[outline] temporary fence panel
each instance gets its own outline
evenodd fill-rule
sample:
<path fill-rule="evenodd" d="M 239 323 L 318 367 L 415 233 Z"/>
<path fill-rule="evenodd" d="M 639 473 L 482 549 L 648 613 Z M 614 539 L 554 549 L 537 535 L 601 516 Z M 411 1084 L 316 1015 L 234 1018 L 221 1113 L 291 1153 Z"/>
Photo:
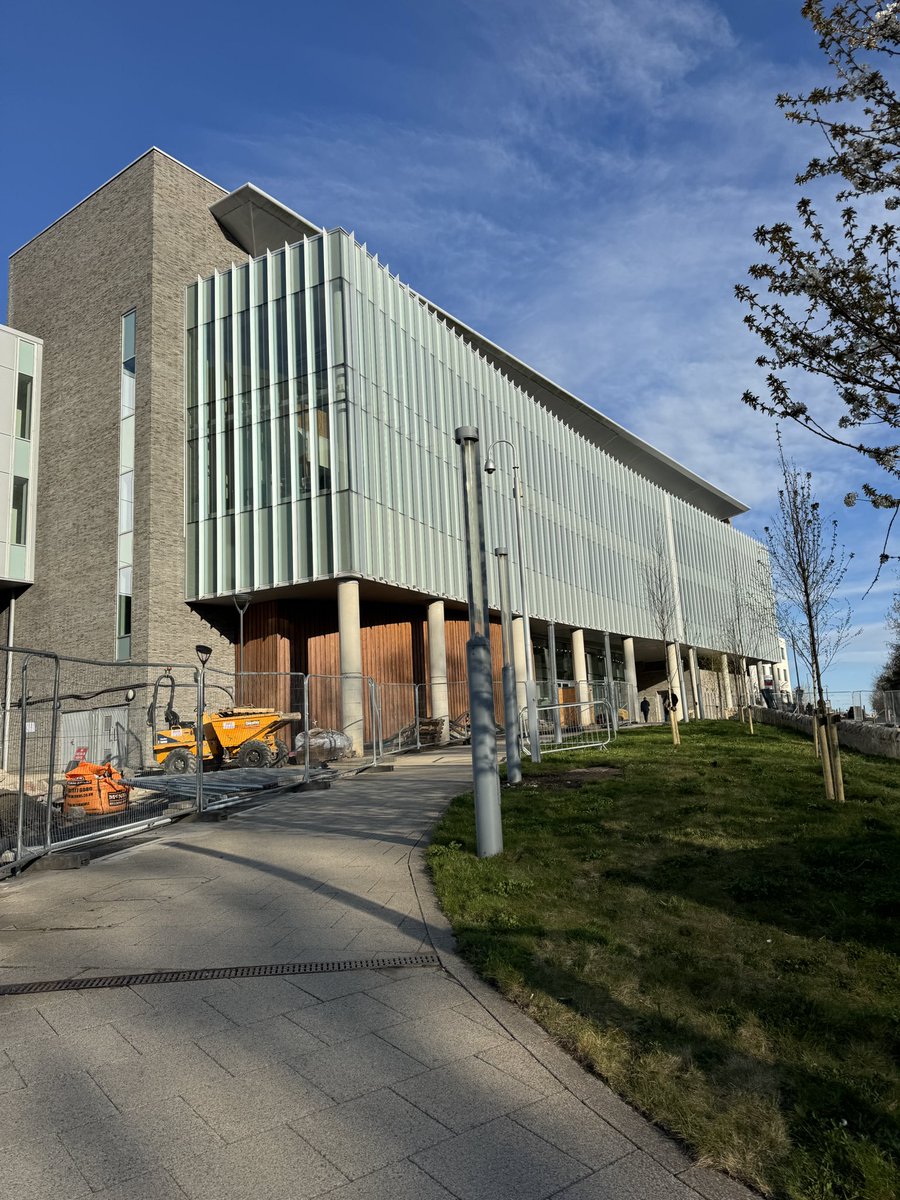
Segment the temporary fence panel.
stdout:
<path fill-rule="evenodd" d="M 381 749 L 383 753 L 390 754 L 420 748 L 420 718 L 427 716 L 427 699 L 424 687 L 410 683 L 376 683 L 381 723 Z"/>
<path fill-rule="evenodd" d="M 582 700 L 555 704 L 544 704 L 537 706 L 538 720 L 539 746 L 541 755 L 569 750 L 594 748 L 605 749 L 615 735 L 616 726 L 614 712 L 608 700 L 601 698 L 592 698 L 587 706 Z M 527 709 L 523 708 L 519 715 L 520 733 L 523 747 L 531 754 Z"/>
<path fill-rule="evenodd" d="M 310 735 L 316 740 L 316 732 L 338 735 L 338 739 L 349 739 L 346 757 L 338 760 L 358 767 L 374 763 L 380 755 L 380 744 L 383 737 L 381 712 L 377 695 L 368 676 L 354 674 L 334 675 L 312 674 L 306 677 L 304 711 L 307 715 Z"/>
<path fill-rule="evenodd" d="M 0 796 L 0 865 L 19 863 L 54 849 L 88 843 L 169 820 L 173 812 L 194 803 L 193 793 L 173 795 L 154 758 L 151 716 L 155 682 L 161 673 L 172 682 L 166 693 L 166 708 L 179 704 L 187 722 L 195 719 L 197 691 L 195 667 L 163 664 L 109 663 L 67 658 L 16 648 L 0 648 L 4 686 L 2 753 L 3 787 Z M 160 728 L 166 719 L 160 711 L 157 715 Z"/>

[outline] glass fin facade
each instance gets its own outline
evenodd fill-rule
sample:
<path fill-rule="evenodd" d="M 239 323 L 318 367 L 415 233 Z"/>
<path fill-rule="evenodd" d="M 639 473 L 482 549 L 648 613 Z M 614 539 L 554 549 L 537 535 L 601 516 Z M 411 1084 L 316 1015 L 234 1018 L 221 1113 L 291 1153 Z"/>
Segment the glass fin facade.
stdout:
<path fill-rule="evenodd" d="M 651 638 L 659 637 L 643 597 L 643 572 L 650 545 L 662 537 L 669 547 L 680 605 L 681 637 L 695 645 L 717 646 L 735 576 L 750 586 L 767 554 L 759 543 L 662 488 L 608 454 L 533 399 L 348 234 L 339 229 L 232 268 L 188 287 L 186 302 L 187 597 L 192 600 L 281 587 L 349 573 L 435 597 L 464 601 L 466 590 L 456 426 L 476 425 L 485 448 L 500 437 L 515 443 L 523 476 L 528 576 L 533 617 L 576 627 Z M 510 548 L 514 607 L 520 608 L 509 451 L 499 447 L 496 473 L 483 481 L 488 549 L 503 544 Z M 490 577 L 490 604 L 498 605 L 496 578 Z M 759 646 L 760 657 L 771 657 L 774 646 Z"/>

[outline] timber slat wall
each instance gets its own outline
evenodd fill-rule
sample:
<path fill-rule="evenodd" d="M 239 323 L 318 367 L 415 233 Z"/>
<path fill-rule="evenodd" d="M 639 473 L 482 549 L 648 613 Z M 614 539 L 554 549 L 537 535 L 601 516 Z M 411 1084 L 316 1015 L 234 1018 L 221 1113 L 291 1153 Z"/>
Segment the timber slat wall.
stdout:
<path fill-rule="evenodd" d="M 245 618 L 245 672 L 299 672 L 313 677 L 310 682 L 310 712 L 321 728 L 341 728 L 340 658 L 336 603 L 330 597 L 319 601 L 271 601 L 249 606 Z M 361 602 L 362 673 L 380 685 L 383 733 L 387 738 L 414 722 L 417 702 L 420 716 L 430 715 L 429 677 L 427 643 L 427 609 L 423 606 Z M 453 719 L 467 710 L 466 669 L 467 614 L 457 610 L 446 611 L 447 680 L 450 685 L 450 714 Z M 286 680 L 276 682 L 251 676 L 246 682 L 243 702 L 289 710 L 300 707 Z M 498 681 L 503 673 L 500 623 L 490 623 L 493 677 Z M 495 687 L 495 716 L 502 723 L 502 697 Z M 366 698 L 366 740 L 371 738 L 368 694 Z M 415 684 L 425 685 L 416 693 Z"/>

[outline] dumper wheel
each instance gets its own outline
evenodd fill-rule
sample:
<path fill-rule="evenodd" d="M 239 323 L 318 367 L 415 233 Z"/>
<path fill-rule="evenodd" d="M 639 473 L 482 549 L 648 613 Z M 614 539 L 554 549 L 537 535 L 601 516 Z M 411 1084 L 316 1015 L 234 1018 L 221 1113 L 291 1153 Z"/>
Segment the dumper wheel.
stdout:
<path fill-rule="evenodd" d="M 274 769 L 286 765 L 288 761 L 289 751 L 288 747 L 285 742 L 278 738 L 274 739 L 276 750 L 275 755 L 271 764 Z"/>
<path fill-rule="evenodd" d="M 274 756 L 266 743 L 260 740 L 253 739 L 243 743 L 237 752 L 235 759 L 238 766 L 244 768 L 267 768 L 272 764 Z"/>
<path fill-rule="evenodd" d="M 163 769 L 166 774 L 195 774 L 197 770 L 197 756 L 183 747 L 178 747 L 170 752 L 163 761 Z"/>

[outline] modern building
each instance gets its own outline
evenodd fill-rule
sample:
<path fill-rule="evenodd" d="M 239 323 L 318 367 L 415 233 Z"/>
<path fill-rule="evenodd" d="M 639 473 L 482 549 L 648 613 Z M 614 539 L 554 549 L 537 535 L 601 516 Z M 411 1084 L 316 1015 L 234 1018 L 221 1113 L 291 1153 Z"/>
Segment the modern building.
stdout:
<path fill-rule="evenodd" d="M 16 637 L 20 643 L 98 659 L 189 662 L 197 640 L 211 641 L 217 662 L 232 663 L 238 627 L 234 597 L 246 596 L 246 670 L 344 675 L 344 706 L 358 703 L 351 679 L 366 675 L 385 685 L 420 684 L 434 715 L 447 715 L 448 685 L 465 677 L 466 591 L 457 426 L 478 426 L 484 451 L 496 441 L 497 472 L 484 480 L 488 544 L 509 546 L 516 580 L 512 467 L 523 483 L 529 606 L 539 679 L 624 681 L 631 696 L 664 687 L 666 648 L 646 594 L 645 571 L 652 550 L 661 548 L 669 564 L 675 617 L 667 639 L 684 649 L 677 661 L 689 707 L 701 710 L 704 691 L 731 705 L 732 683 L 722 673 L 722 625 L 736 578 L 752 588 L 766 550 L 730 524 L 746 506 L 601 414 L 404 284 L 348 231 L 317 227 L 248 183 L 230 193 L 153 148 L 12 255 L 8 318 L 43 341 L 42 484 L 37 496 L 34 584 L 18 602 Z M 748 660 L 770 664 L 780 656 L 774 631 L 749 648 Z M 516 659 L 522 678 L 525 648 L 520 618 L 516 621 Z M 489 603 L 496 614 L 499 588 L 491 571 Z"/>
<path fill-rule="evenodd" d="M 41 340 L 0 324 L 0 593 L 4 607 L 34 580 L 34 542 L 38 437 L 39 433 L 42 345 Z"/>

